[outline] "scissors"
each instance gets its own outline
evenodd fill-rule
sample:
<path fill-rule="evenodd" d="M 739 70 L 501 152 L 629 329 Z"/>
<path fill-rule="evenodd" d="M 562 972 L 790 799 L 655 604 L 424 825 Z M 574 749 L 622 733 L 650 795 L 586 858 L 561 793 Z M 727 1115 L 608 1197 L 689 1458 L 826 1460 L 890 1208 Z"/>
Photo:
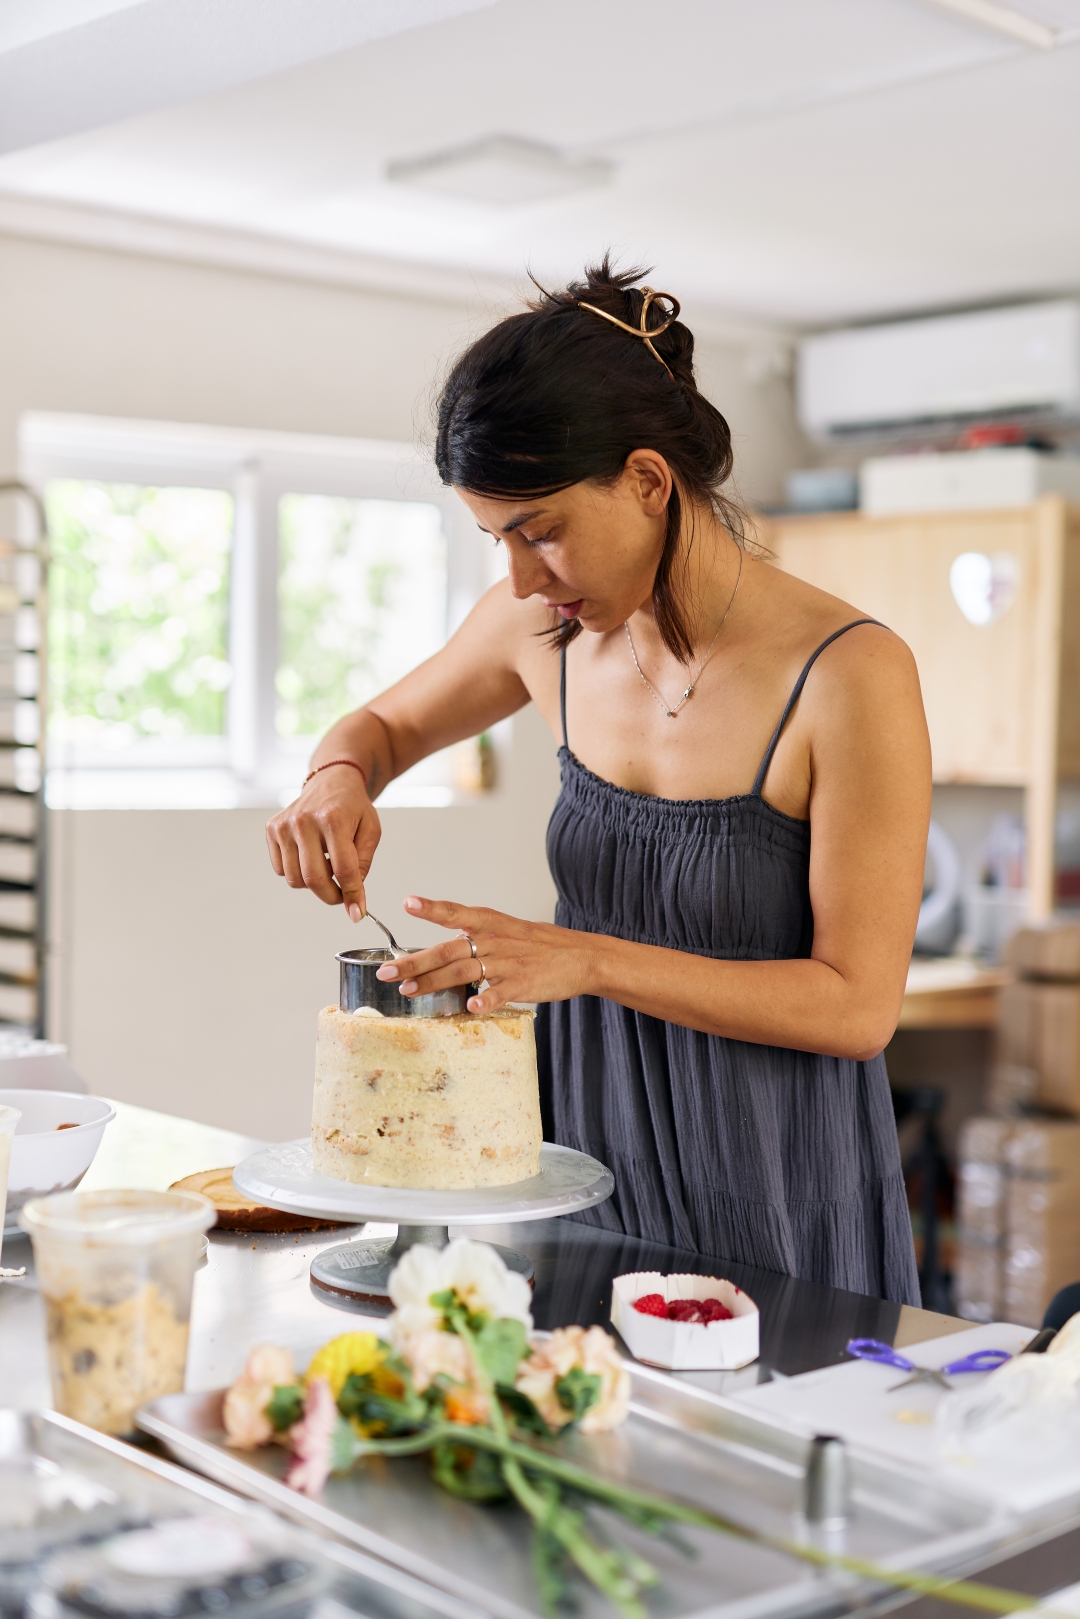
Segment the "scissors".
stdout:
<path fill-rule="evenodd" d="M 888 1344 L 874 1338 L 855 1338 L 846 1343 L 846 1351 L 856 1358 L 889 1365 L 912 1374 L 886 1391 L 891 1392 L 919 1382 L 928 1382 L 944 1389 L 951 1388 L 946 1375 L 991 1371 L 1013 1357 L 1007 1351 L 995 1349 L 977 1350 L 962 1358 L 946 1364 L 939 1369 L 918 1367 Z"/>

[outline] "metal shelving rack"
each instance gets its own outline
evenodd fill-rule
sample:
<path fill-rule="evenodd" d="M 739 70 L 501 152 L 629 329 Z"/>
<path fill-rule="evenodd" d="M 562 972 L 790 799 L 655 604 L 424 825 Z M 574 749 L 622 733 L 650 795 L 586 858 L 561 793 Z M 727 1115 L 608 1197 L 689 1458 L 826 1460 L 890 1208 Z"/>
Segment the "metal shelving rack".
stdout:
<path fill-rule="evenodd" d="M 14 508 L 17 518 L 5 525 L 8 535 L 18 535 L 20 510 L 30 511 L 36 531 L 33 540 L 0 537 L 0 1027 L 20 1028 L 44 1039 L 46 1022 L 47 858 L 45 795 L 45 672 L 48 533 L 45 509 L 37 492 L 21 482 L 0 480 L 0 500 L 6 513 Z"/>

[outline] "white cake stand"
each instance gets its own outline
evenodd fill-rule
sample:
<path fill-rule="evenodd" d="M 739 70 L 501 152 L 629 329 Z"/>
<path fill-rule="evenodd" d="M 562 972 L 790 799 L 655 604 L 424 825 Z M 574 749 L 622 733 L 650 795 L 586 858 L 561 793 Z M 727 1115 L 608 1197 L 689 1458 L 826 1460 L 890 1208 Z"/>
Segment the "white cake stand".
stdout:
<path fill-rule="evenodd" d="M 267 1147 L 245 1159 L 233 1172 L 234 1185 L 245 1196 L 265 1206 L 324 1220 L 393 1222 L 399 1225 L 397 1239 L 368 1239 L 325 1250 L 311 1263 L 311 1283 L 328 1301 L 347 1307 L 388 1307 L 387 1279 L 401 1255 L 418 1241 L 439 1248 L 448 1242 L 447 1227 L 513 1223 L 559 1217 L 605 1201 L 614 1192 L 614 1177 L 606 1167 L 590 1156 L 558 1145 L 543 1143 L 538 1175 L 509 1185 L 456 1191 L 424 1190 L 360 1185 L 334 1179 L 314 1171 L 310 1140 L 306 1138 Z M 497 1250 L 510 1267 L 532 1280 L 532 1263 L 522 1254 L 501 1247 Z"/>

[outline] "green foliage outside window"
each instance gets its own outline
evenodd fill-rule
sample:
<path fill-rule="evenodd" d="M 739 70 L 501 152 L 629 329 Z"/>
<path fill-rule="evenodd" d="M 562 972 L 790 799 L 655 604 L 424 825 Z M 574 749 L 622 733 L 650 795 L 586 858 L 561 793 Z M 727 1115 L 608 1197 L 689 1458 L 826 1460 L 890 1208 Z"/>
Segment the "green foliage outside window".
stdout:
<path fill-rule="evenodd" d="M 446 548 L 439 508 L 428 503 L 288 494 L 279 502 L 279 637 L 277 731 L 282 737 L 319 735 L 343 714 L 368 701 L 436 651 L 445 639 L 446 597 Z"/>
<path fill-rule="evenodd" d="M 48 485 L 47 500 L 52 548 L 49 637 L 50 734 L 59 741 L 122 747 L 143 738 L 220 737 L 226 727 L 226 696 L 231 673 L 228 657 L 229 564 L 233 521 L 233 500 L 226 491 L 58 480 Z"/>

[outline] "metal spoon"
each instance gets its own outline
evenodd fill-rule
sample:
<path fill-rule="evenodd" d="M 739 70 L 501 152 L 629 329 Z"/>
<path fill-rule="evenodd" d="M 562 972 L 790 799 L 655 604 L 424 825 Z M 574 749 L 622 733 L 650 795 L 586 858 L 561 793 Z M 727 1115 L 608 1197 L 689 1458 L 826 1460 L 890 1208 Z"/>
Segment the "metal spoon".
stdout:
<path fill-rule="evenodd" d="M 402 948 L 397 943 L 388 927 L 368 910 L 365 915 L 376 924 L 386 937 L 393 959 L 397 960 L 410 954 L 408 950 Z"/>

